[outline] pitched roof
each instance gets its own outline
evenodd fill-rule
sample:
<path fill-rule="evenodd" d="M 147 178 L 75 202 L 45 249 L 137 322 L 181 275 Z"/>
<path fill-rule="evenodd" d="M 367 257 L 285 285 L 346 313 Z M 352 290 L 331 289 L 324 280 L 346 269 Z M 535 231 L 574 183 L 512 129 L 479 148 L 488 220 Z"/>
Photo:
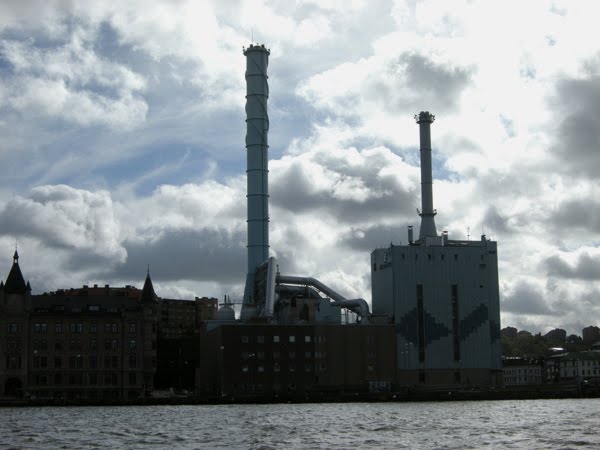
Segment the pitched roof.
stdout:
<path fill-rule="evenodd" d="M 4 287 L 4 292 L 8 294 L 24 294 L 28 291 L 28 287 L 25 282 L 18 263 L 19 256 L 16 250 L 13 257 L 13 264 L 6 280 L 6 283 Z"/>
<path fill-rule="evenodd" d="M 150 277 L 149 270 L 148 272 L 144 284 L 140 300 L 143 301 L 148 301 L 153 302 L 157 300 L 157 296 L 154 290 L 152 282 Z"/>

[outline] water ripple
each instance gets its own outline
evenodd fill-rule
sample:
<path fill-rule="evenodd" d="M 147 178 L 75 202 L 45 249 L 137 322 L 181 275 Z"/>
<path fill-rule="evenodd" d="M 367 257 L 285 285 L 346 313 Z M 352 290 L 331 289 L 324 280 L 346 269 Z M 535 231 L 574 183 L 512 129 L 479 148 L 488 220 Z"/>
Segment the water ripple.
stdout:
<path fill-rule="evenodd" d="M 596 419 L 600 414 L 600 399 L 574 399 L 570 400 L 537 400 L 478 402 L 375 403 L 187 406 L 3 408 L 0 424 L 0 449 L 43 449 L 66 448 L 94 449 L 113 448 L 138 449 L 249 449 L 266 450 L 284 448 L 288 449 L 399 448 L 454 449 L 506 448 L 573 449 L 600 448 L 600 439 L 596 432 Z"/>

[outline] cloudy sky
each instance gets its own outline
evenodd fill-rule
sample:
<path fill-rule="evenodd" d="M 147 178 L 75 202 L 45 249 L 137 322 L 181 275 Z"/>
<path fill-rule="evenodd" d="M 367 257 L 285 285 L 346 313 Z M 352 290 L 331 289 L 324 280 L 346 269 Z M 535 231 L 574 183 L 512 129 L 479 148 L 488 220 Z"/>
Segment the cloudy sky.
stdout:
<path fill-rule="evenodd" d="M 579 334 L 583 326 L 600 324 L 600 191 L 596 178 L 600 170 L 600 38 L 594 1 L 299 0 L 291 1 L 178 0 L 117 2 L 6 0 L 0 3 L 0 256 L 0 278 L 6 278 L 17 241 L 23 271 L 35 293 L 95 283 L 142 285 L 148 263 L 159 296 L 179 298 L 206 296 L 241 298 L 246 271 L 244 73 L 243 46 L 255 41 L 270 47 L 270 186 L 271 248 L 284 274 L 314 276 L 348 296 L 370 297 L 370 250 L 406 240 L 406 226 L 420 224 L 415 208 L 420 206 L 418 128 L 412 116 L 422 110 L 433 111 L 434 203 L 437 227 L 455 239 L 478 238 L 482 231 L 498 243 L 502 325 L 544 332 L 557 326 Z"/>

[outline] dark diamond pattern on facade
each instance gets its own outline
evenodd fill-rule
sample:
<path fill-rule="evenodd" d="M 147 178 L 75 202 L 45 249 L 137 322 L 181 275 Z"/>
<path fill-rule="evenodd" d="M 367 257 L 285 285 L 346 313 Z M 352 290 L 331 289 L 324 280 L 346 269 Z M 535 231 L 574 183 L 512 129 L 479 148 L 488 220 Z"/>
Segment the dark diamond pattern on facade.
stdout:
<path fill-rule="evenodd" d="M 464 341 L 469 335 L 473 333 L 489 319 L 489 315 L 487 306 L 482 303 L 465 317 L 461 320 L 460 325 L 460 335 L 461 341 Z"/>
<path fill-rule="evenodd" d="M 413 344 L 417 344 L 417 309 L 413 308 L 402 317 L 400 321 L 396 326 L 396 332 Z M 432 315 L 425 311 L 424 316 L 425 342 L 428 346 L 431 342 L 450 335 L 450 330 L 445 325 L 438 323 Z"/>

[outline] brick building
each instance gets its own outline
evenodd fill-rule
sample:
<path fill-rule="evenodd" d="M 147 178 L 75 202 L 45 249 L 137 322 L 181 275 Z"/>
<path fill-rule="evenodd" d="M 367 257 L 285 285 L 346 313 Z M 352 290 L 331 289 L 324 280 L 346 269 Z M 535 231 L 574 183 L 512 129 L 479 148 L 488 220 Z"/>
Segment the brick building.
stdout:
<path fill-rule="evenodd" d="M 0 284 L 0 391 L 0 395 L 39 398 L 129 399 L 148 395 L 153 388 L 153 380 L 156 369 L 157 311 L 157 298 L 148 274 L 142 292 L 130 286 L 123 288 L 98 287 L 64 290 L 38 295 L 31 295 L 31 287 L 24 280 L 18 263 L 19 255 L 15 252 L 13 263 L 5 285 Z"/>

